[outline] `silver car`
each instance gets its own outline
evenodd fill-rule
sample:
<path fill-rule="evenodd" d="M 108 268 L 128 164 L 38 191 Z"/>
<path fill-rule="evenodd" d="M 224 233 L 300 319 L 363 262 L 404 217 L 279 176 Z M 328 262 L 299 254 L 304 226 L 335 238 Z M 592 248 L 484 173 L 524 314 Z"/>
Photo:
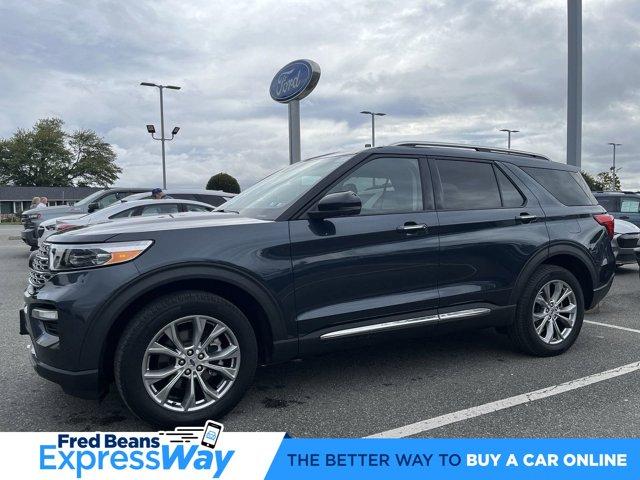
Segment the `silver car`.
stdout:
<path fill-rule="evenodd" d="M 129 202 L 121 202 L 87 215 L 76 215 L 54 219 L 44 222 L 40 226 L 44 229 L 40 238 L 41 242 L 53 234 L 85 227 L 91 225 L 144 216 L 152 216 L 176 214 L 205 213 L 213 211 L 214 207 L 206 203 L 196 201 L 175 199 L 168 199 L 164 200 L 141 200 Z"/>

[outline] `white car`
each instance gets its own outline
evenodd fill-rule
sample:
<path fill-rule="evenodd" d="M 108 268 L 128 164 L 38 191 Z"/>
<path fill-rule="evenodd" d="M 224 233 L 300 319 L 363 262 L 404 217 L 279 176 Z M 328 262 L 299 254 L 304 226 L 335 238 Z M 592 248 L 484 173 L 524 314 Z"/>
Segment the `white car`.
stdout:
<path fill-rule="evenodd" d="M 616 265 L 620 266 L 628 264 L 634 264 L 638 262 L 636 253 L 640 253 L 639 243 L 640 237 L 640 228 L 634 224 L 630 222 L 616 218 L 614 225 L 614 236 L 612 240 L 612 245 L 616 259 Z"/>
<path fill-rule="evenodd" d="M 207 213 L 216 210 L 213 206 L 206 203 L 191 200 L 167 199 L 165 200 L 145 200 L 131 201 L 114 204 L 90 214 L 69 216 L 50 220 L 42 223 L 43 230 L 40 239 L 41 243 L 52 234 L 85 227 L 91 225 L 116 221 L 143 216 L 155 216 L 171 214 Z"/>
<path fill-rule="evenodd" d="M 203 202 L 216 207 L 221 205 L 236 195 L 236 194 L 215 190 L 191 189 L 168 189 L 163 191 L 173 199 L 192 200 Z M 128 196 L 121 199 L 122 202 L 130 201 L 151 199 L 151 191 L 145 191 L 147 192 L 136 193 Z"/>

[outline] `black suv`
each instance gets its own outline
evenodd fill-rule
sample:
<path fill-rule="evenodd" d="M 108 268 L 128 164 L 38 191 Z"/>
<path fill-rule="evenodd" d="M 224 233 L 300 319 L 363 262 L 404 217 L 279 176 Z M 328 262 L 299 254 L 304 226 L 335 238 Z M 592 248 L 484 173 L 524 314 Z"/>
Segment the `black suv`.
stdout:
<path fill-rule="evenodd" d="M 250 385 L 257 365 L 281 361 L 371 339 L 421 335 L 425 329 L 444 331 L 459 327 L 500 327 L 522 351 L 539 356 L 559 355 L 570 347 L 580 333 L 584 312 L 605 297 L 613 280 L 615 262 L 610 243 L 614 221 L 596 201 L 576 169 L 535 154 L 482 147 L 416 142 L 370 149 L 354 154 L 334 154 L 306 160 L 282 169 L 231 200 L 211 215 L 121 222 L 60 234 L 33 255 L 19 331 L 32 337 L 31 357 L 37 373 L 62 385 L 67 392 L 86 397 L 102 395 L 113 379 L 130 410 L 149 422 L 164 425 L 199 423 L 230 411 Z"/>

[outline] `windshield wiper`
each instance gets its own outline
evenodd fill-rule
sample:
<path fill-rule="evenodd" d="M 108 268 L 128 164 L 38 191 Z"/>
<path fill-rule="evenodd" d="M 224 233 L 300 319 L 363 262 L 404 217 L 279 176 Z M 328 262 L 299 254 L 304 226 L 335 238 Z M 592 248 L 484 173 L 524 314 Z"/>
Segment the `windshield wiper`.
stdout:
<path fill-rule="evenodd" d="M 215 210 L 215 212 L 226 213 L 232 213 L 239 214 L 239 211 L 229 210 L 221 209 L 217 209 L 219 210 Z"/>

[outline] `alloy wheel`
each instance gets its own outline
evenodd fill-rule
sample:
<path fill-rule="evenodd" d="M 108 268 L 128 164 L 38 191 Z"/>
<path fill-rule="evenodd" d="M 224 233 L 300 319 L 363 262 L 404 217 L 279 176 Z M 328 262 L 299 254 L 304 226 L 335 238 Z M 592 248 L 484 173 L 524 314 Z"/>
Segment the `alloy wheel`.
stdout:
<path fill-rule="evenodd" d="M 577 303 L 575 294 L 572 288 L 565 282 L 561 280 L 552 280 L 543 285 L 537 294 L 534 301 L 532 314 L 534 327 L 537 334 L 546 344 L 555 345 L 561 343 L 568 337 L 573 329 L 577 315 Z"/>
<path fill-rule="evenodd" d="M 142 378 L 146 390 L 155 402 L 168 410 L 184 412 L 196 411 L 207 407 L 219 401 L 229 390 L 235 381 L 239 371 L 241 357 L 239 344 L 233 332 L 221 321 L 212 317 L 201 315 L 193 315 L 180 318 L 171 322 L 157 332 L 145 350 L 142 365 Z"/>

